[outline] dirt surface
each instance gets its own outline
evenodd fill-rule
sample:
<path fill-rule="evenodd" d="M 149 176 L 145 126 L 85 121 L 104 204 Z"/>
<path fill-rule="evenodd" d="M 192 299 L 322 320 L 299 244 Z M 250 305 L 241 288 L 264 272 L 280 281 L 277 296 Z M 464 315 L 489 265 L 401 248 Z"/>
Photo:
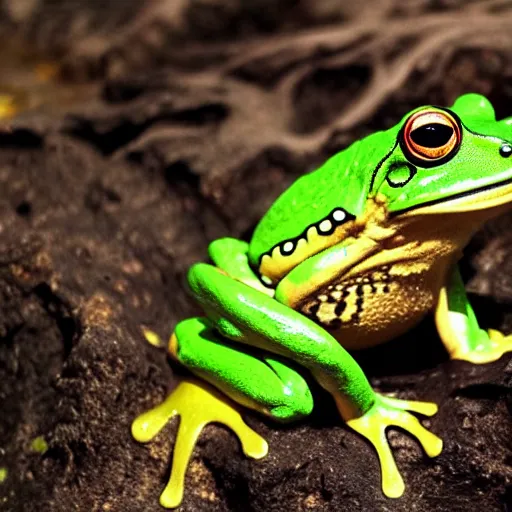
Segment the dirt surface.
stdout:
<path fill-rule="evenodd" d="M 0 466 L 8 472 L 0 487 L 0 511 L 155 511 L 168 474 L 176 423 L 170 424 L 155 441 L 143 447 L 131 439 L 128 427 L 137 415 L 160 402 L 175 385 L 179 370 L 170 365 L 163 347 L 150 346 L 141 333 L 147 327 L 166 339 L 177 321 L 199 311 L 186 293 L 184 275 L 190 263 L 205 259 L 208 242 L 225 234 L 247 240 L 260 216 L 291 182 L 361 136 L 393 125 L 410 109 L 425 103 L 448 105 L 461 93 L 472 91 L 488 95 L 500 117 L 512 115 L 512 2 L 445 0 L 338 2 L 331 0 L 219 0 L 73 1 L 3 0 L 0 9 L 0 39 L 4 40 L 0 84 L 0 115 L 18 114 L 0 125 Z M 375 387 L 385 393 L 438 402 L 441 411 L 425 424 L 446 442 L 442 456 L 428 461 L 415 441 L 397 430 L 388 433 L 408 490 L 401 500 L 388 500 L 381 495 L 376 455 L 363 440 L 343 426 L 328 395 L 315 388 L 316 408 L 310 420 L 284 429 L 248 412 L 246 421 L 269 440 L 270 456 L 257 462 L 244 458 L 234 436 L 220 427 L 208 427 L 201 438 L 189 473 L 182 511 L 487 511 L 512 511 L 511 356 L 485 366 L 449 361 L 430 319 L 413 332 L 385 346 L 357 355 Z M 462 266 L 481 325 L 512 332 L 512 214 L 491 222 L 468 246 Z"/>

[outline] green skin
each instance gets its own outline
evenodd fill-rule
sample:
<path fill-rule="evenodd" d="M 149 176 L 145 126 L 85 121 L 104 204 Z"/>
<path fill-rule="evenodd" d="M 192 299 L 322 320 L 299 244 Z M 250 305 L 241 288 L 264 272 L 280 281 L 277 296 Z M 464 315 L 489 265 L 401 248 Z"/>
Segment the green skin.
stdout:
<path fill-rule="evenodd" d="M 440 203 L 479 189 L 503 185 L 512 180 L 512 159 L 500 154 L 501 145 L 512 142 L 512 120 L 496 121 L 492 106 L 484 97 L 472 94 L 460 97 L 449 110 L 460 118 L 462 125 L 462 141 L 456 155 L 444 163 L 426 167 L 416 164 L 419 172 L 409 180 L 410 163 L 398 141 L 402 127 L 411 114 L 389 130 L 373 134 L 334 156 L 316 171 L 301 178 L 279 198 L 258 225 L 250 244 L 235 239 L 222 239 L 212 243 L 209 252 L 215 265 L 197 264 L 190 269 L 188 279 L 193 295 L 205 311 L 206 317 L 188 319 L 178 324 L 175 332 L 178 342 L 176 357 L 194 373 L 212 384 L 239 403 L 282 421 L 294 420 L 308 415 L 313 407 L 313 399 L 307 383 L 295 365 L 307 369 L 320 384 L 337 398 L 341 397 L 344 402 L 340 410 L 346 420 L 364 415 L 375 405 L 392 410 L 373 390 L 360 367 L 343 347 L 325 329 L 286 305 L 288 297 L 278 287 L 274 298 L 244 283 L 260 283 L 256 270 L 262 256 L 276 246 L 301 235 L 308 227 L 329 215 L 336 208 L 342 208 L 357 218 L 362 215 L 368 198 L 377 194 L 386 198 L 388 210 L 395 214 L 433 203 Z M 491 350 L 491 339 L 479 327 L 456 271 L 448 289 L 448 307 L 464 316 L 465 350 Z M 315 273 L 317 256 L 302 261 L 288 276 L 295 283 L 308 282 Z M 335 245 L 321 252 L 321 258 L 342 257 L 346 247 Z"/>

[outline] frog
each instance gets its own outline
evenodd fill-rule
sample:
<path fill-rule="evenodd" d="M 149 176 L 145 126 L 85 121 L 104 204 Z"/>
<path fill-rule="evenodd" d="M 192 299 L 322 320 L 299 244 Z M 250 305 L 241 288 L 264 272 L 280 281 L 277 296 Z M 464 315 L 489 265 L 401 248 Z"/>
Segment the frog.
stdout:
<path fill-rule="evenodd" d="M 267 442 L 243 421 L 240 412 L 248 408 L 281 423 L 305 420 L 314 410 L 311 378 L 330 394 L 342 422 L 373 445 L 380 462 L 382 493 L 392 499 L 403 495 L 405 487 L 386 435 L 387 428 L 397 427 L 416 438 L 429 458 L 440 455 L 444 441 L 423 425 L 418 417 L 436 415 L 437 403 L 397 398 L 376 392 L 351 353 L 356 350 L 372 347 L 403 335 L 431 314 L 450 358 L 481 364 L 493 362 L 512 349 L 512 337 L 498 331 L 482 329 L 470 304 L 458 266 L 464 247 L 485 222 L 510 208 L 512 197 L 512 118 L 497 120 L 492 103 L 484 96 L 472 92 L 458 97 L 450 108 L 432 105 L 416 108 L 389 129 L 371 134 L 330 157 L 321 167 L 300 177 L 274 202 L 256 226 L 249 242 L 227 237 L 212 241 L 207 249 L 213 264 L 195 263 L 186 275 L 191 292 L 205 314 L 178 322 L 168 344 L 168 355 L 194 377 L 181 383 L 162 404 L 136 418 L 131 431 L 136 440 L 149 443 L 173 416 L 180 416 L 170 481 L 159 499 L 162 505 L 172 509 L 182 502 L 185 474 L 199 434 L 209 422 L 224 423 L 238 435 L 245 454 L 258 460 L 268 453 Z"/>

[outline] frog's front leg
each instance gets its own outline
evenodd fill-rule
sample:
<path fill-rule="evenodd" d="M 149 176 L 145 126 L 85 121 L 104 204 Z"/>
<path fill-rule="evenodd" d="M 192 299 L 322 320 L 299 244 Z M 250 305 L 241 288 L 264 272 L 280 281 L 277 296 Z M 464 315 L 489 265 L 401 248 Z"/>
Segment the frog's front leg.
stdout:
<path fill-rule="evenodd" d="M 435 314 L 436 324 L 440 336 L 452 359 L 459 359 L 469 361 L 476 364 L 488 363 L 499 359 L 504 353 L 512 351 L 512 336 L 504 336 L 501 332 L 494 330 L 485 331 L 480 328 L 473 310 L 468 300 L 462 279 L 456 266 L 449 276 L 447 283 L 441 290 Z"/>

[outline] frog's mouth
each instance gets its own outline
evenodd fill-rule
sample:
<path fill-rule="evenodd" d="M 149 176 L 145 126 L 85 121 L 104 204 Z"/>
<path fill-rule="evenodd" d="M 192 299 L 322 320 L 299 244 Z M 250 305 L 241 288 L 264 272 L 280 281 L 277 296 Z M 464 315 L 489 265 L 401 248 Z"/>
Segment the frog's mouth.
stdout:
<path fill-rule="evenodd" d="M 460 193 L 451 197 L 440 199 L 430 203 L 397 212 L 396 213 L 402 216 L 441 214 L 475 212 L 489 210 L 510 204 L 510 208 L 512 208 L 512 178 L 509 180 L 489 185 L 478 189 Z"/>

